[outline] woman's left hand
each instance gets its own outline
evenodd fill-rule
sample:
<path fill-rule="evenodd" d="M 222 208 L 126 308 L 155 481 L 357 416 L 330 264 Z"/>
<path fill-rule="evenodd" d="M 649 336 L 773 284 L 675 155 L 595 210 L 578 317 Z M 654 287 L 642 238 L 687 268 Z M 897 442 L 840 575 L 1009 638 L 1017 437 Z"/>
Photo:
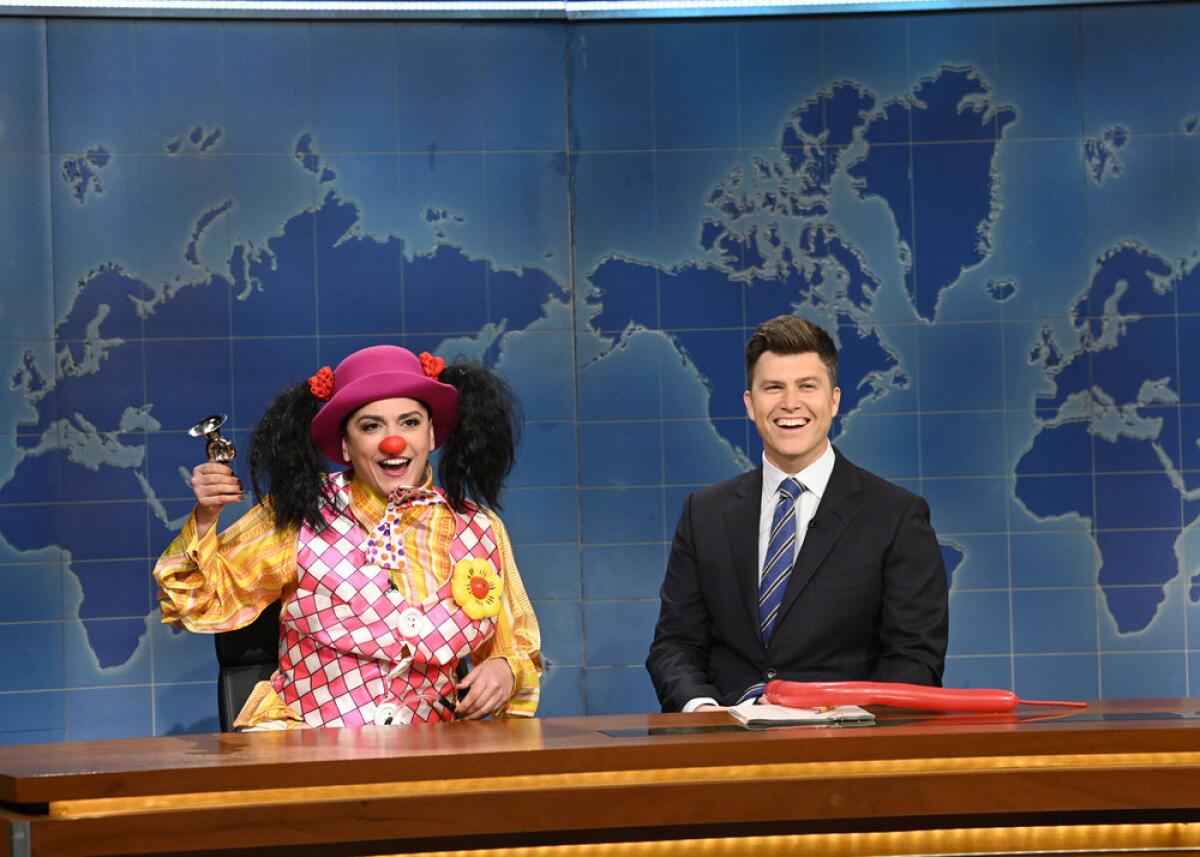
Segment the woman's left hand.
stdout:
<path fill-rule="evenodd" d="M 468 693 L 458 704 L 456 711 L 456 719 L 467 720 L 481 719 L 499 711 L 510 699 L 514 685 L 514 676 L 507 660 L 501 657 L 493 657 L 471 670 L 459 684 L 460 688 L 468 689 Z"/>

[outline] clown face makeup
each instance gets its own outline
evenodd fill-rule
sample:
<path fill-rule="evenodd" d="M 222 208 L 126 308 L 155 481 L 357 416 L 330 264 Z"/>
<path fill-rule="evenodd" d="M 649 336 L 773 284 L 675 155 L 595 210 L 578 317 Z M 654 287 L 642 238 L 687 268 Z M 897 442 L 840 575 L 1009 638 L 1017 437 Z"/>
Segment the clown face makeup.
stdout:
<path fill-rule="evenodd" d="M 423 479 L 430 454 L 434 447 L 433 424 L 424 405 L 416 400 L 408 398 L 390 398 L 368 403 L 352 414 L 345 424 L 342 441 L 343 458 L 351 467 L 360 482 L 386 497 L 397 487 L 418 485 Z"/>

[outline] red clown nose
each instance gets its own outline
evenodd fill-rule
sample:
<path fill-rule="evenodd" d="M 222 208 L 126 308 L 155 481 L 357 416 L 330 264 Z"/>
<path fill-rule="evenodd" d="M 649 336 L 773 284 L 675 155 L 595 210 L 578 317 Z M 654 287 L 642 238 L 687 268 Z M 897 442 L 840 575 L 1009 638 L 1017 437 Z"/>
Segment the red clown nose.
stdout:
<path fill-rule="evenodd" d="M 407 444 L 403 437 L 394 435 L 386 437 L 380 441 L 378 448 L 381 452 L 390 455 L 397 455 L 403 452 L 406 448 Z"/>

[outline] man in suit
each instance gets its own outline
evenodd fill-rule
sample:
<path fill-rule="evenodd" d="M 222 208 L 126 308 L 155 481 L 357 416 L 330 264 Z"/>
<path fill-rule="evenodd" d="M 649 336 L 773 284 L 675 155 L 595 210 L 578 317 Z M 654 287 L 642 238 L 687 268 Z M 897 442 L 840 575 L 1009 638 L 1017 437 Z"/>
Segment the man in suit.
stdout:
<path fill-rule="evenodd" d="M 774 678 L 801 681 L 875 680 L 940 686 L 948 632 L 946 571 L 925 500 L 856 466 L 830 445 L 828 434 L 839 403 L 836 347 L 825 330 L 796 316 L 781 316 L 761 324 L 746 346 L 746 410 L 764 443 L 763 466 L 686 498 L 661 589 L 661 612 L 646 664 L 664 711 L 690 711 L 709 706 L 729 706 L 761 695 L 765 683 Z"/>

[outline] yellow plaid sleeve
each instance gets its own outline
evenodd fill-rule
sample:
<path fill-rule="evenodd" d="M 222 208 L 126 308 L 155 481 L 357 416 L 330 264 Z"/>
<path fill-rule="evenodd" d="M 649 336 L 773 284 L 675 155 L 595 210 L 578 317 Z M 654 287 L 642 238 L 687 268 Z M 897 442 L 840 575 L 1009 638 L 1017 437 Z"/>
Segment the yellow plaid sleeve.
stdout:
<path fill-rule="evenodd" d="M 194 512 L 189 516 L 180 533 L 161 556 L 154 570 L 163 622 L 201 633 L 215 633 L 243 627 L 253 621 L 268 604 L 295 588 L 296 576 L 295 559 L 297 534 L 291 530 L 276 532 L 272 513 L 260 503 L 218 536 L 215 523 L 203 537 L 197 534 Z"/>
<path fill-rule="evenodd" d="M 507 660 L 515 678 L 513 695 L 499 716 L 532 717 L 536 711 L 540 694 L 540 682 L 543 669 L 540 651 L 540 631 L 534 611 L 523 586 L 506 529 L 498 517 L 488 510 L 488 516 L 497 538 L 501 557 L 504 592 L 495 635 L 471 657 L 476 665 L 492 657 L 502 657 Z"/>

